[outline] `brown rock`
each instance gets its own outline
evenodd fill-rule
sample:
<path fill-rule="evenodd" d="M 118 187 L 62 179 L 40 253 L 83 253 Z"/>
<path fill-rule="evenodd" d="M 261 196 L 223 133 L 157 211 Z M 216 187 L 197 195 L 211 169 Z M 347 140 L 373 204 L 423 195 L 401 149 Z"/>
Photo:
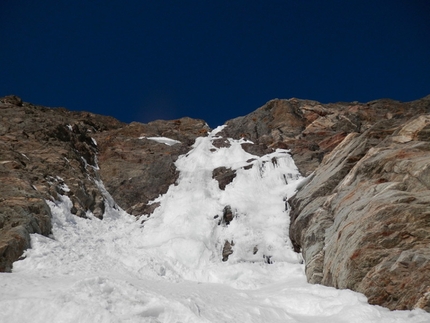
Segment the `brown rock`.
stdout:
<path fill-rule="evenodd" d="M 218 181 L 219 189 L 224 190 L 226 186 L 232 182 L 236 176 L 236 172 L 230 168 L 223 167 L 219 167 L 213 170 L 212 178 L 217 180 Z"/>
<path fill-rule="evenodd" d="M 224 207 L 223 212 L 222 223 L 226 224 L 224 225 L 229 225 L 230 223 L 234 218 L 234 214 L 231 208 L 232 207 L 228 205 Z"/>
<path fill-rule="evenodd" d="M 430 96 L 419 100 L 405 103 L 389 100 L 378 100 L 366 103 L 340 103 L 326 104 L 305 100 L 272 100 L 249 115 L 228 121 L 227 126 L 213 143 L 215 149 L 229 146 L 228 138 L 244 138 L 253 142 L 243 143 L 242 148 L 254 155 L 264 155 L 278 148 L 289 149 L 303 175 L 313 174 L 290 201 L 292 208 L 290 234 L 295 250 L 302 250 L 306 263 L 306 274 L 310 282 L 361 291 L 374 303 L 393 309 L 409 309 L 417 307 L 430 311 L 429 295 L 430 191 Z M 114 119 L 83 112 L 70 112 L 63 108 L 51 109 L 26 103 L 16 96 L 0 98 L 0 210 L 0 271 L 10 271 L 13 263 L 30 244 L 29 233 L 51 234 L 51 214 L 45 200 L 57 200 L 61 194 L 69 196 L 73 203 L 72 212 L 84 218 L 89 210 L 102 219 L 104 211 L 104 193 L 100 189 L 98 179 L 102 179 L 110 193 L 122 208 L 135 215 L 149 214 L 159 205 L 148 203 L 165 192 L 178 178 L 175 162 L 179 155 L 187 153 L 197 137 L 206 135 L 209 129 L 203 121 L 186 118 L 169 121 L 157 121 L 147 124 L 134 123 L 127 125 Z M 220 167 L 212 174 L 223 188 L 234 179 L 234 171 Z M 233 252 L 234 241 L 225 241 L 222 252 L 224 262 Z M 235 218 L 231 209 L 225 208 L 221 222 L 227 225 Z M 164 141 L 159 137 L 166 137 L 176 141 Z M 270 255 L 265 259 L 270 264 Z"/>
<path fill-rule="evenodd" d="M 22 106 L 23 102 L 21 98 L 15 95 L 10 95 L 2 98 L 0 98 L 0 102 L 6 105 L 18 106 Z"/>
<path fill-rule="evenodd" d="M 231 144 L 228 139 L 222 138 L 217 138 L 212 141 L 212 145 L 217 148 L 227 148 L 231 146 Z"/>

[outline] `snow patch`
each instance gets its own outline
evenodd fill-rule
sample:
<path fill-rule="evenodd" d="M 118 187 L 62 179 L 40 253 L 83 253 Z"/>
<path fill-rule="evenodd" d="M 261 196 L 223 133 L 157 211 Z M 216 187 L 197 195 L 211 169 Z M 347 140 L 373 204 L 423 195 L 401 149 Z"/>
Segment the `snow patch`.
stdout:
<path fill-rule="evenodd" d="M 165 137 L 146 137 L 142 136 L 144 137 L 139 137 L 139 139 L 146 139 L 158 142 L 158 143 L 162 143 L 168 145 L 168 146 L 172 146 L 176 144 L 181 143 L 180 141 Z"/>
<path fill-rule="evenodd" d="M 23 153 L 20 154 L 28 160 L 31 160 Z"/>

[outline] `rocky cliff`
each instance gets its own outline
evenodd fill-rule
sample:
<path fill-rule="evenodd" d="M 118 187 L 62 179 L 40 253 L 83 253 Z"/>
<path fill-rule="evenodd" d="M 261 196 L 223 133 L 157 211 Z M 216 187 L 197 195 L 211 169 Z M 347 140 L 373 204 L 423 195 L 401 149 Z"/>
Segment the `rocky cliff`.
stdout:
<path fill-rule="evenodd" d="M 290 235 L 297 250 L 302 250 L 306 265 L 306 273 L 309 281 L 339 288 L 348 288 L 362 292 L 368 296 L 370 303 L 382 305 L 394 309 L 404 309 L 420 307 L 430 311 L 430 229 L 430 115 L 421 115 L 404 122 L 397 120 L 382 120 L 362 133 L 351 133 L 329 154 L 325 156 L 308 183 L 290 201 L 292 207 Z"/>
<path fill-rule="evenodd" d="M 131 214 L 150 213 L 155 206 L 147 203 L 166 191 L 170 184 L 174 183 L 178 175 L 173 163 L 179 155 L 187 152 L 197 136 L 204 136 L 209 128 L 204 121 L 186 118 L 167 122 L 156 121 L 146 125 L 138 123 L 124 124 L 112 118 L 85 112 L 71 112 L 62 108 L 52 109 L 23 102 L 16 95 L 0 99 L 0 180 L 0 271 L 11 271 L 12 263 L 21 257 L 23 250 L 31 246 L 29 234 L 34 233 L 49 235 L 51 230 L 51 214 L 45 200 L 57 201 L 59 195 L 68 195 L 73 203 L 72 213 L 84 218 L 89 210 L 98 218 L 103 218 L 105 199 L 100 183 L 101 178 L 117 204 Z M 165 143 L 149 139 L 164 136 L 176 140 Z"/>
<path fill-rule="evenodd" d="M 339 288 L 350 288 L 364 293 L 372 303 L 395 309 L 423 308 L 430 312 L 430 191 L 430 97 L 406 103 L 389 100 L 379 100 L 366 103 L 344 103 L 326 104 L 305 100 L 272 100 L 249 115 L 228 121 L 215 146 L 229 145 L 225 138 L 250 139 L 241 146 L 252 154 L 262 156 L 278 148 L 289 148 L 301 173 L 308 177 L 296 195 L 289 201 L 291 208 L 290 237 L 296 250 L 302 252 L 306 265 L 306 273 L 309 281 Z M 22 102 L 18 97 L 10 96 L 0 99 L 0 271 L 10 271 L 13 264 L 30 245 L 29 233 L 51 234 L 50 212 L 45 200 L 58 200 L 58 195 L 68 195 L 73 203 L 72 213 L 84 218 L 88 210 L 102 219 L 104 211 L 105 196 L 100 185 L 100 179 L 119 206 L 133 215 L 150 214 L 158 205 L 149 203 L 176 181 L 178 175 L 174 163 L 178 156 L 187 153 L 197 136 L 205 136 L 209 129 L 204 121 L 185 118 L 179 120 L 124 124 L 112 118 L 84 112 L 71 112 L 61 108 L 51 109 Z M 221 168 L 213 172 L 221 188 L 236 178 L 233 171 Z"/>

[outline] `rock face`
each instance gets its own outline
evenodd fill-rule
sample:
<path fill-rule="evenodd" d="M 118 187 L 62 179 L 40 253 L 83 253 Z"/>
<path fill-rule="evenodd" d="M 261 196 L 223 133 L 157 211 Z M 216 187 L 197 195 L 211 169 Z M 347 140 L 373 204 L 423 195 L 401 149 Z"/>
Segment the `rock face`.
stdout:
<path fill-rule="evenodd" d="M 173 163 L 179 154 L 185 153 L 197 136 L 205 135 L 209 129 L 203 121 L 186 118 L 167 122 L 158 121 L 145 125 L 134 123 L 127 125 L 112 118 L 84 112 L 70 112 L 63 108 L 51 109 L 26 103 L 16 96 L 11 96 L 0 99 L 0 215 L 0 271 L 11 271 L 12 265 L 30 245 L 30 233 L 49 235 L 51 231 L 51 214 L 45 200 L 57 201 L 62 194 L 68 196 L 73 204 L 71 212 L 84 218 L 88 210 L 99 218 L 103 217 L 105 202 L 104 194 L 99 185 L 99 180 L 103 179 L 107 187 L 120 207 L 133 214 L 149 213 L 156 205 L 147 206 L 147 202 L 165 192 L 170 184 L 175 182 L 177 174 Z M 168 141 L 171 146 L 147 138 L 138 139 L 143 136 L 152 137 L 166 136 L 181 142 Z"/>
<path fill-rule="evenodd" d="M 430 115 L 418 117 L 396 128 L 391 127 L 392 123 L 382 122 L 362 134 L 351 134 L 325 158 L 310 182 L 290 201 L 292 207 L 290 235 L 297 249 L 302 249 L 306 265 L 306 273 L 309 281 L 339 288 L 348 288 L 362 292 L 369 297 L 369 302 L 395 309 L 420 307 L 430 311 L 430 300 L 428 296 L 430 289 L 430 143 L 426 134 L 430 121 Z M 383 140 L 374 137 L 381 132 L 381 127 L 393 132 Z M 415 129 L 408 135 L 404 135 L 410 128 Z"/>
<path fill-rule="evenodd" d="M 243 143 L 243 148 L 253 154 L 262 156 L 278 148 L 290 149 L 299 169 L 307 178 L 295 196 L 289 200 L 291 211 L 290 237 L 296 250 L 302 252 L 306 263 L 306 274 L 309 281 L 339 288 L 349 288 L 364 293 L 371 303 L 385 306 L 391 309 L 410 309 L 417 307 L 430 311 L 430 97 L 406 103 L 389 100 L 379 100 L 366 103 L 342 103 L 324 104 L 307 100 L 272 100 L 249 115 L 228 121 L 220 137 L 213 143 L 215 147 L 225 147 L 231 144 L 226 138 L 247 138 L 255 143 Z M 159 205 L 151 202 L 175 183 L 179 175 L 174 164 L 179 155 L 187 153 L 197 137 L 206 135 L 210 129 L 204 121 L 187 118 L 170 121 L 155 121 L 148 124 L 133 123 L 125 124 L 111 118 L 84 112 L 70 112 L 63 108 L 51 109 L 26 103 L 16 96 L 0 98 L 0 267 L 0 271 L 11 271 L 12 265 L 30 245 L 29 233 L 51 234 L 51 214 L 45 200 L 57 201 L 63 194 L 71 199 L 73 206 L 71 212 L 84 218 L 88 211 L 103 219 L 106 194 L 100 184 L 101 179 L 119 207 L 134 215 L 149 214 Z M 233 170 L 219 166 L 212 174 L 222 190 L 237 176 Z M 219 221 L 223 225 L 228 225 L 235 215 L 227 207 Z M 225 262 L 233 251 L 234 241 L 225 241 L 223 255 Z"/>
<path fill-rule="evenodd" d="M 430 115 L 422 115 L 405 122 L 394 120 L 383 120 L 361 134 L 356 133 L 350 134 L 328 155 L 323 160 L 311 179 L 290 201 L 292 207 L 290 237 L 297 250 L 302 250 L 306 265 L 306 274 L 309 281 L 339 288 L 347 288 L 362 292 L 369 298 L 369 302 L 393 309 L 409 309 L 417 307 L 430 311 L 430 252 L 430 144 L 428 134 Z"/>

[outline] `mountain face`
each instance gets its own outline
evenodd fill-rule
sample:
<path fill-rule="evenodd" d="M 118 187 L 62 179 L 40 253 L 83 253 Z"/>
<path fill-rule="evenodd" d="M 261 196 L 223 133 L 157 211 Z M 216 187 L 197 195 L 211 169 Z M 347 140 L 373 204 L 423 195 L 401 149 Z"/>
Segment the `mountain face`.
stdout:
<path fill-rule="evenodd" d="M 370 303 L 382 305 L 391 309 L 411 309 L 416 307 L 430 310 L 430 96 L 420 100 L 405 103 L 389 100 L 379 100 L 366 103 L 346 103 L 326 104 L 305 100 L 273 100 L 246 116 L 230 120 L 212 141 L 215 150 L 231 146 L 230 138 L 240 140 L 241 148 L 255 156 L 269 156 L 278 148 L 289 149 L 301 174 L 307 177 L 289 203 L 291 221 L 289 235 L 295 250 L 302 253 L 306 266 L 306 275 L 309 282 L 358 291 L 366 295 Z M 124 124 L 112 118 L 84 112 L 71 112 L 61 108 L 52 109 L 25 103 L 15 95 L 0 99 L 0 271 L 11 271 L 14 262 L 20 258 L 24 250 L 31 247 L 29 234 L 38 233 L 47 236 L 51 235 L 51 210 L 47 203 L 54 203 L 66 195 L 71 201 L 70 211 L 78 217 L 86 218 L 89 211 L 102 220 L 106 206 L 105 187 L 115 202 L 113 206 L 135 216 L 144 224 L 160 204 L 157 199 L 176 183 L 180 175 L 175 164 L 179 156 L 187 154 L 197 138 L 207 136 L 210 129 L 204 121 L 185 118 L 169 121 Z M 212 175 L 222 191 L 235 180 L 238 170 L 233 167 L 218 166 L 213 170 Z M 221 225 L 228 225 L 235 216 L 230 205 L 225 205 L 223 214 L 217 215 Z M 223 261 L 227 261 L 235 249 L 233 240 L 226 240 L 223 249 Z M 242 168 L 252 167 L 252 160 Z M 274 156 L 272 163 L 278 163 Z"/>

